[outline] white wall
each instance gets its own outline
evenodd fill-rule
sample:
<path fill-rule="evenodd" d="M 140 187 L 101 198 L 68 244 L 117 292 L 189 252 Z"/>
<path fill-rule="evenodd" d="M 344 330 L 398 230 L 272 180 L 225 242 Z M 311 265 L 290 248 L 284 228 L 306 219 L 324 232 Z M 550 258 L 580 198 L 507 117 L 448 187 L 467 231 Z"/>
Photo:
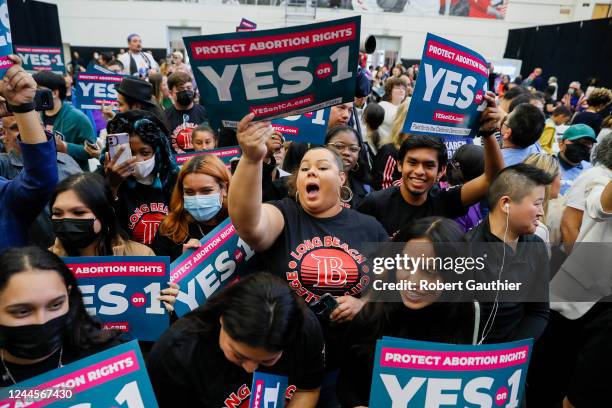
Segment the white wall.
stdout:
<path fill-rule="evenodd" d="M 211 5 L 189 3 L 132 1 L 90 0 L 45 0 L 58 4 L 63 42 L 79 46 L 98 46 L 125 47 L 127 34 L 140 33 L 144 47 L 167 48 L 167 26 L 201 27 L 203 34 L 231 32 L 243 16 L 256 22 L 261 29 L 286 26 L 285 7 L 235 5 L 221 5 L 219 0 L 207 0 Z M 595 0 L 510 0 L 505 21 L 459 17 L 415 17 L 392 13 L 378 13 L 362 14 L 362 35 L 374 34 L 402 37 L 400 55 L 404 58 L 420 58 L 425 37 L 428 31 L 476 49 L 488 59 L 498 59 L 503 56 L 509 29 L 529 26 L 560 23 L 590 17 L 587 10 L 593 7 L 582 7 L 582 3 L 590 2 L 594 6 Z M 316 21 L 329 20 L 354 15 L 353 11 L 318 8 Z M 599 0 L 596 2 L 607 2 L 611 0 Z"/>

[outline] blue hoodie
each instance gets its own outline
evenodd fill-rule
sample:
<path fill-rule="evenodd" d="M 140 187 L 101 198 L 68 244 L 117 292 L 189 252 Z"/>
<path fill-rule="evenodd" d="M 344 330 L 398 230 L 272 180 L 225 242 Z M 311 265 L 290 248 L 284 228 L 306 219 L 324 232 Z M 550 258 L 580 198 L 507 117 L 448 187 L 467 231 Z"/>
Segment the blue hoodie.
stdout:
<path fill-rule="evenodd" d="M 19 142 L 23 163 L 23 169 L 12 181 L 0 177 L 0 250 L 12 246 L 22 246 L 28 243 L 27 233 L 30 225 L 42 210 L 48 201 L 58 181 L 57 158 L 55 142 L 51 134 L 47 133 L 49 140 L 43 143 L 27 144 Z"/>

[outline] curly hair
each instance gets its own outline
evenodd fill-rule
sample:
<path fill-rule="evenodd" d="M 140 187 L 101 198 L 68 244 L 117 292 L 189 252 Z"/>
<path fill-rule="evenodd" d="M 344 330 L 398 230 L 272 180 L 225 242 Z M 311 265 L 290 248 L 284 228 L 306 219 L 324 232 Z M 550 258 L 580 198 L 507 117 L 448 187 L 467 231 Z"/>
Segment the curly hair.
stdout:
<path fill-rule="evenodd" d="M 117 116 L 107 124 L 107 134 L 126 133 L 139 136 L 143 143 L 147 144 L 153 148 L 155 156 L 155 166 L 152 173 L 157 176 L 153 186 L 160 189 L 169 196 L 171 194 L 175 180 L 179 170 L 177 166 L 172 152 L 168 134 L 164 125 L 157 117 L 149 112 L 140 110 L 132 110 L 115 115 Z M 104 152 L 101 156 L 103 163 Z"/>
<path fill-rule="evenodd" d="M 589 105 L 593 107 L 604 107 L 608 105 L 612 100 L 612 91 L 606 88 L 595 88 L 590 94 L 587 100 Z"/>

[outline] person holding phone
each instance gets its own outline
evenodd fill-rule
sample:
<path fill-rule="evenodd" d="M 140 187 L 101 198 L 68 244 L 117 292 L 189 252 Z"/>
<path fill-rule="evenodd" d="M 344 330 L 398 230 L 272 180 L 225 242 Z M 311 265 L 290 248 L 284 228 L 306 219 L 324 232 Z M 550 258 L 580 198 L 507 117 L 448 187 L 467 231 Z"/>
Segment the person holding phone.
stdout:
<path fill-rule="evenodd" d="M 147 245 L 151 244 L 159 226 L 168 213 L 168 206 L 178 171 L 171 149 L 168 135 L 162 122 L 154 115 L 145 111 L 133 110 L 118 114 L 107 126 L 108 137 L 114 140 L 116 134 L 126 133 L 128 142 L 117 149 L 111 157 L 110 150 L 103 153 L 103 172 L 114 196 L 116 209 L 120 224 L 128 233 L 131 240 Z M 106 150 L 111 149 L 108 142 Z"/>
<path fill-rule="evenodd" d="M 342 206 L 343 193 L 346 176 L 342 159 L 332 150 L 325 147 L 319 147 L 308 150 L 303 157 L 299 167 L 289 179 L 290 197 L 275 202 L 262 204 L 262 163 L 268 152 L 266 143 L 276 132 L 267 121 L 253 122 L 254 114 L 248 114 L 239 123 L 237 137 L 243 153 L 232 179 L 229 191 L 229 214 L 240 237 L 254 250 L 263 254 L 263 258 L 271 272 L 281 277 L 310 305 L 326 293 L 334 295 L 339 304 L 331 314 L 329 320 L 321 319 L 326 343 L 326 368 L 328 374 L 322 390 L 321 403 L 333 405 L 335 398 L 335 379 L 339 362 L 338 357 L 346 324 L 354 317 L 365 303 L 361 296 L 367 289 L 370 282 L 366 255 L 363 251 L 362 243 L 387 241 L 387 234 L 379 223 L 374 219 Z"/>
<path fill-rule="evenodd" d="M 52 134 L 44 131 L 38 114 L 35 110 L 34 101 L 37 86 L 32 76 L 21 67 L 20 60 L 17 56 L 12 55 L 8 58 L 15 64 L 8 69 L 0 82 L 0 93 L 14 114 L 17 126 L 20 132 L 17 143 L 21 152 L 21 156 L 23 163 L 23 170 L 12 180 L 0 179 L 0 249 L 12 246 L 18 246 L 27 244 L 27 231 L 32 222 L 42 210 L 58 181 L 58 173 L 55 141 Z"/>
<path fill-rule="evenodd" d="M 41 116 L 46 130 L 56 131 L 63 135 L 63 138 L 56 138 L 56 145 L 58 151 L 68 154 L 74 158 L 84 171 L 88 171 L 88 160 L 90 157 L 84 148 L 84 141 L 89 141 L 95 144 L 96 138 L 93 126 L 87 116 L 82 112 L 66 102 L 67 85 L 64 79 L 61 75 L 48 71 L 39 71 L 33 76 L 39 87 L 51 90 L 52 94 L 52 106 L 48 109 L 42 112 Z"/>
<path fill-rule="evenodd" d="M 216 155 L 206 154 L 194 157 L 184 164 L 179 174 L 170 202 L 170 210 L 168 216 L 164 219 L 157 232 L 151 247 L 158 256 L 169 256 L 172 262 L 183 254 L 187 249 L 199 247 L 201 239 L 227 218 L 227 194 L 230 183 L 230 172 Z"/>

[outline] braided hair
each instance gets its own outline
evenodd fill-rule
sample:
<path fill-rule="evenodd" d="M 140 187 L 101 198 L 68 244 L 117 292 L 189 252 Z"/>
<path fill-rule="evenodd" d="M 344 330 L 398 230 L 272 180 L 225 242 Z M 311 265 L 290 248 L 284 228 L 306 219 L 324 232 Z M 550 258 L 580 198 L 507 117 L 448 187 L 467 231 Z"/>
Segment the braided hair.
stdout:
<path fill-rule="evenodd" d="M 174 186 L 173 185 L 179 170 L 177 166 L 172 152 L 167 129 L 164 123 L 160 121 L 157 117 L 149 112 L 140 110 L 131 110 L 116 115 L 106 126 L 108 134 L 125 133 L 138 135 L 142 141 L 153 148 L 155 156 L 155 165 L 153 172 L 155 179 L 153 186 L 163 191 L 165 194 L 170 195 Z M 137 184 L 131 176 L 127 181 L 128 186 L 132 188 Z M 101 159 L 105 157 L 103 152 Z"/>

